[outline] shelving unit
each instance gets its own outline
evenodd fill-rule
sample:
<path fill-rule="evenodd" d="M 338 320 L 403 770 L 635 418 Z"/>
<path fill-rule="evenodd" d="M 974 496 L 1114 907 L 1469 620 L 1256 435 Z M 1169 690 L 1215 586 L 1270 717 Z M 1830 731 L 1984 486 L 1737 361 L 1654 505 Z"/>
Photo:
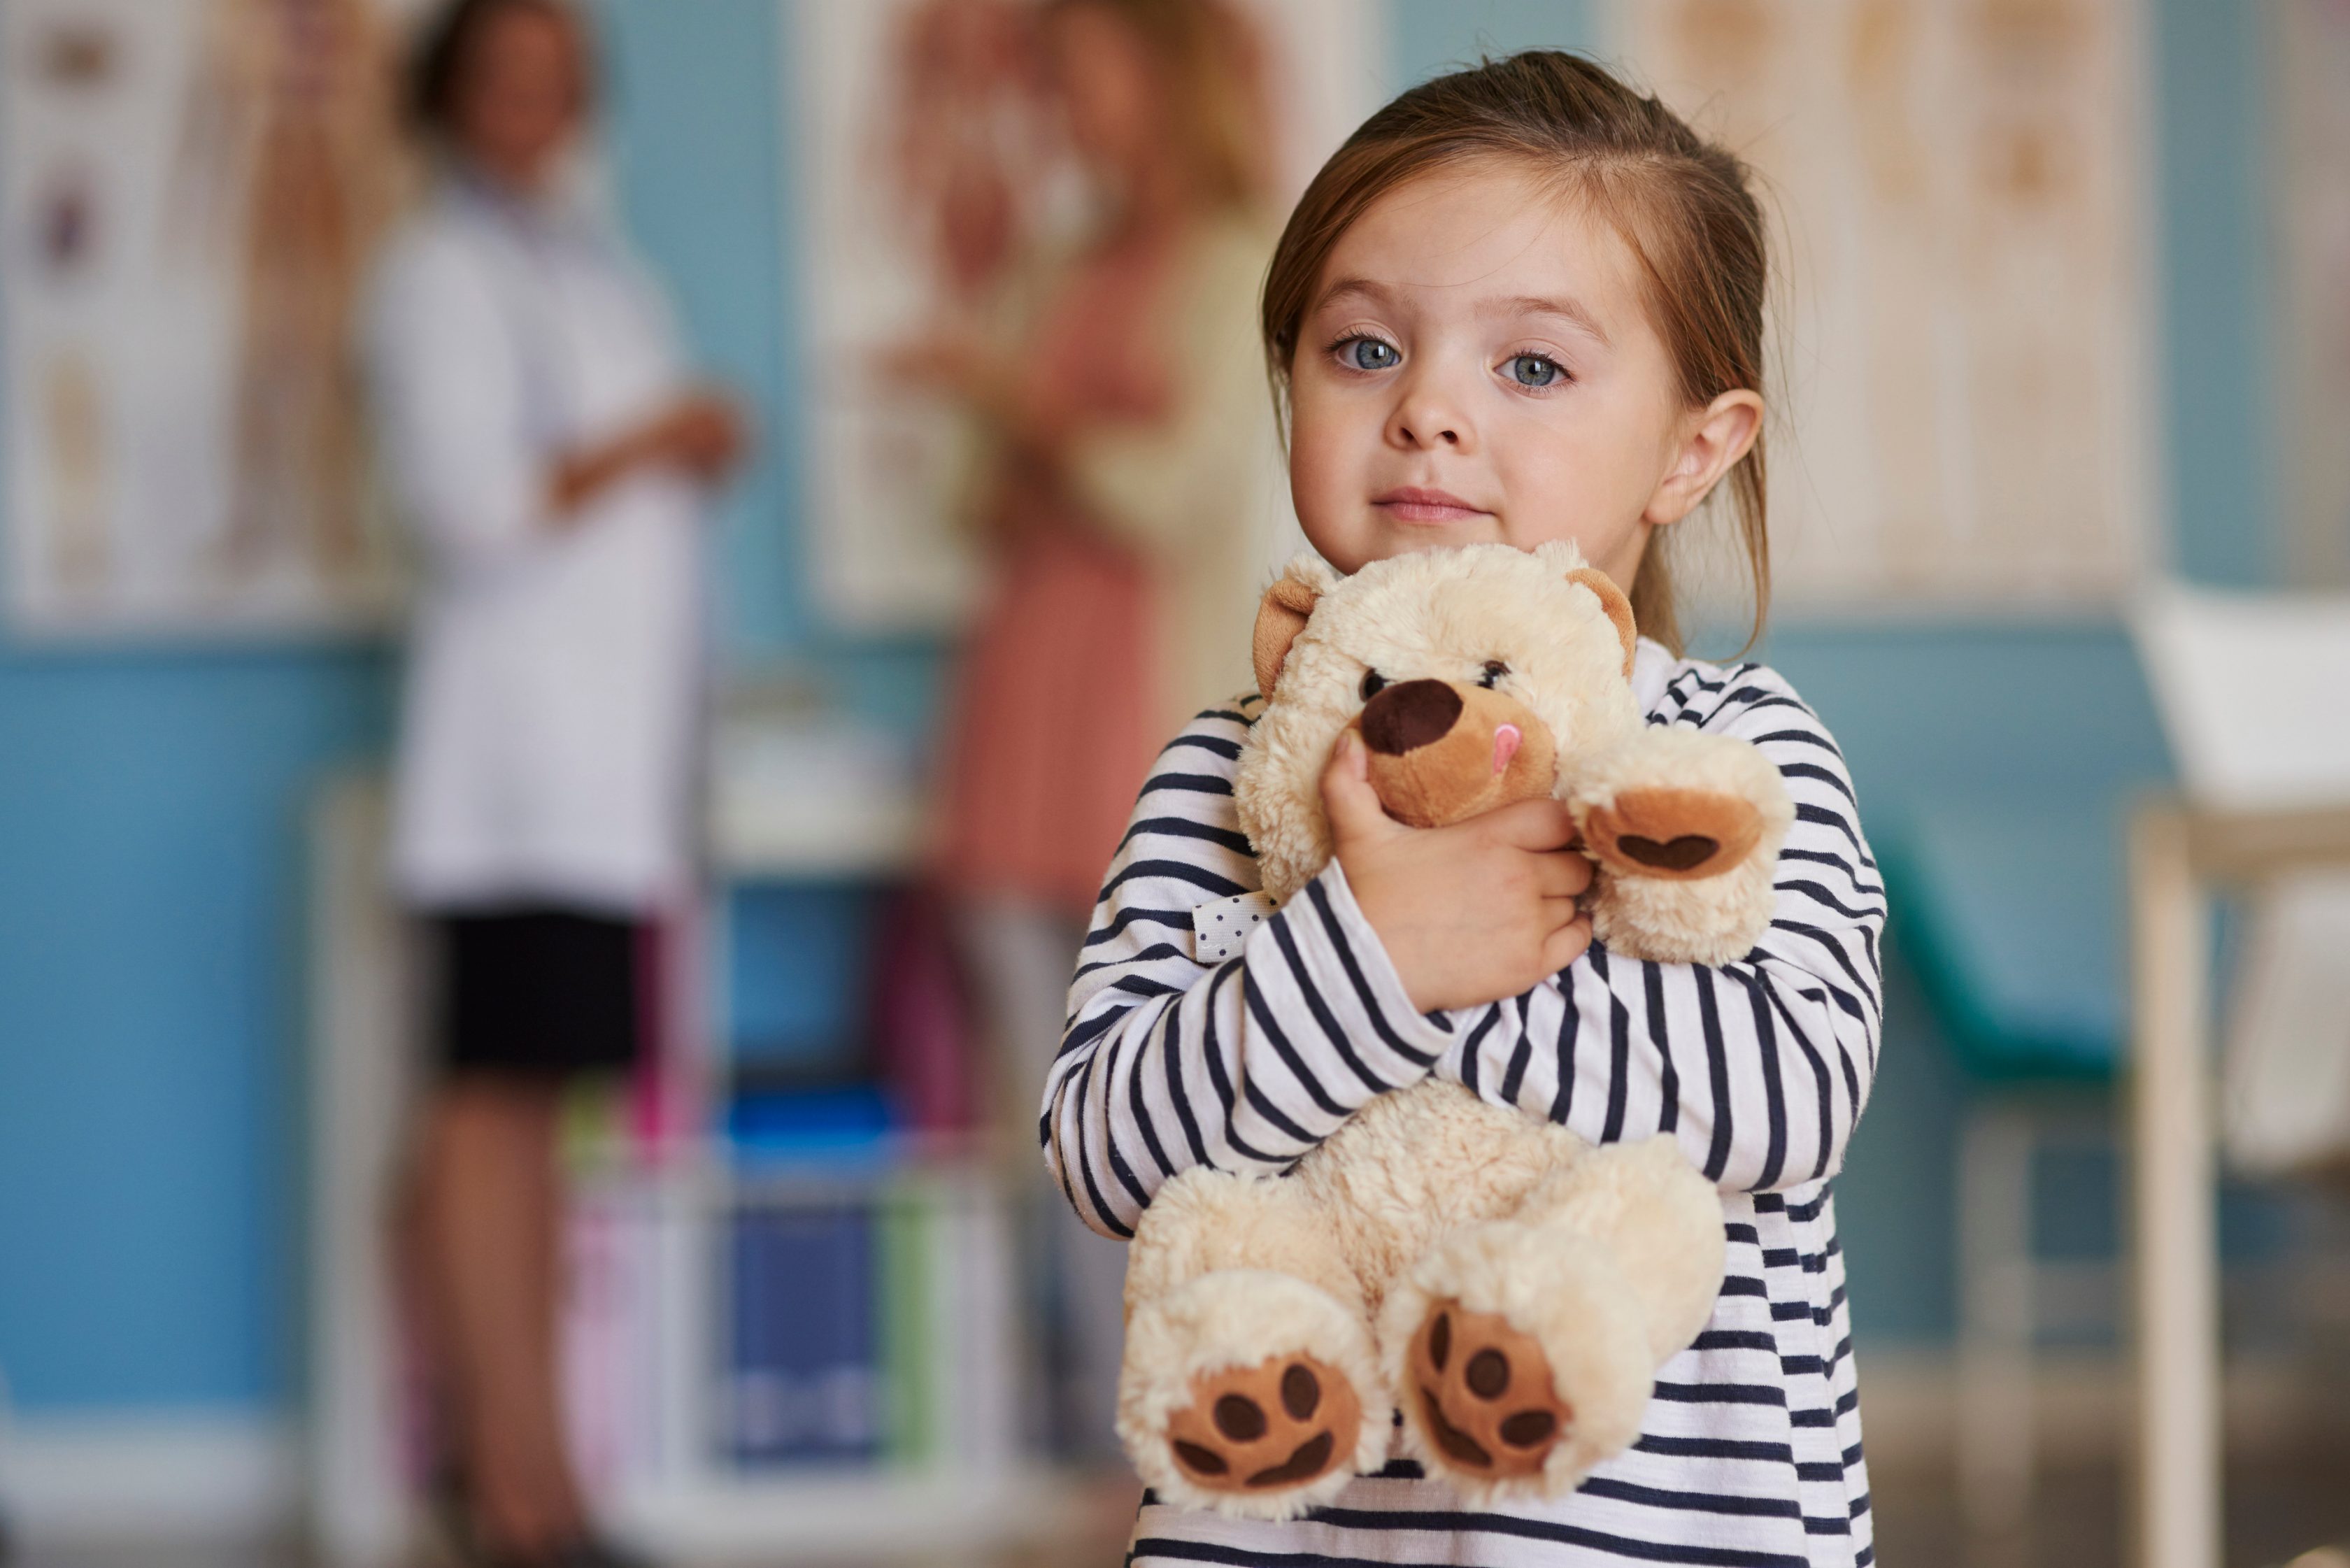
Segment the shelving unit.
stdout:
<path fill-rule="evenodd" d="M 672 946 L 679 1011 L 655 1115 L 589 1143 L 581 1158 L 575 1257 L 592 1301 L 566 1329 L 576 1451 L 614 1532 L 677 1563 L 965 1557 L 1065 1533 L 1083 1498 L 1066 1478 L 1021 1449 L 1014 1370 L 1021 1357 L 1012 1213 L 1021 1178 L 972 1137 L 885 1138 L 849 1157 L 746 1165 L 717 1133 L 725 1072 L 729 898 L 741 888 L 775 885 L 889 883 L 909 869 L 920 813 L 907 792 L 822 789 L 824 771 L 784 742 L 722 731 L 712 794 L 713 888 L 702 929 Z M 379 779 L 347 776 L 322 791 L 313 815 L 311 1508 L 317 1542 L 332 1562 L 365 1568 L 397 1563 L 416 1535 L 414 1402 L 404 1384 L 384 1224 L 418 1064 L 411 937 L 382 891 L 385 801 Z M 729 1452 L 723 1388 L 729 1348 L 730 1248 L 742 1214 L 862 1210 L 888 1232 L 877 1293 L 887 1345 L 878 1458 L 816 1462 L 743 1461 Z"/>
<path fill-rule="evenodd" d="M 608 1501 L 613 1527 L 679 1561 L 920 1556 L 1053 1532 L 1070 1502 L 1059 1478 L 1017 1454 L 1008 1376 L 1012 1346 L 991 1353 L 969 1344 L 972 1284 L 1009 1303 L 1008 1244 L 997 1195 L 1005 1173 L 973 1161 L 893 1164 L 862 1178 L 837 1173 L 743 1179 L 712 1161 L 651 1178 L 649 1184 L 677 1218 L 664 1236 L 676 1251 L 656 1272 L 665 1320 L 691 1327 L 660 1338 L 667 1362 L 655 1375 L 663 1390 L 658 1460 L 619 1479 Z M 932 1400 L 924 1434 L 906 1450 L 868 1461 L 745 1465 L 725 1458 L 719 1361 L 725 1324 L 727 1230 L 744 1211 L 894 1205 L 934 1216 L 960 1209 L 968 1224 L 933 1228 L 931 1274 L 918 1311 L 933 1365 L 960 1356 L 946 1398 Z M 997 1270 L 993 1282 L 951 1266 L 951 1248 Z M 1009 1331 L 1008 1310 L 993 1322 Z M 628 1182 L 639 1197 L 647 1182 Z"/>

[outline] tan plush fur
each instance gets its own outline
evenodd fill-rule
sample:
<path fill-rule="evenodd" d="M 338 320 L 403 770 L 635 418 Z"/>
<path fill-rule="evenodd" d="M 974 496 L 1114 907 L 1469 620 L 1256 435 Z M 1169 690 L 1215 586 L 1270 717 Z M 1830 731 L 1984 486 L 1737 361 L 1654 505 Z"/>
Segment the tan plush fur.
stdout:
<path fill-rule="evenodd" d="M 1373 1100 L 1281 1180 L 1191 1169 L 1162 1187 L 1143 1216 L 1130 1254 L 1119 1429 L 1146 1480 L 1174 1501 L 1256 1518 L 1294 1516 L 1386 1458 L 1389 1408 L 1405 1412 L 1405 1447 L 1473 1498 L 1561 1496 L 1636 1437 L 1659 1366 L 1689 1344 L 1708 1319 L 1722 1277 L 1724 1241 L 1719 1198 L 1667 1137 L 1602 1147 L 1434 1078 Z M 1747 952 L 1768 921 L 1773 868 L 1793 812 L 1776 770 L 1747 742 L 1646 724 L 1627 680 L 1629 609 L 1568 544 L 1525 553 L 1493 545 L 1396 557 L 1340 579 L 1317 559 L 1301 556 L 1268 595 L 1254 649 L 1271 696 L 1238 761 L 1235 802 L 1270 894 L 1284 901 L 1327 864 L 1332 850 L 1317 784 L 1339 732 L 1364 720 L 1364 680 L 1449 681 L 1462 697 L 1454 729 L 1371 779 L 1408 780 L 1415 812 L 1448 799 L 1479 810 L 1520 783 L 1495 770 L 1492 730 L 1524 718 L 1543 728 L 1549 791 L 1568 804 L 1598 869 L 1590 902 L 1598 937 L 1632 957 L 1721 963 Z M 1263 1390 L 1301 1355 L 1347 1378 L 1366 1416 L 1347 1453 L 1323 1442 L 1331 1463 L 1316 1474 L 1211 1485 L 1187 1469 L 1170 1424 L 1212 1437 L 1206 1407 L 1244 1370 Z M 1471 1345 L 1520 1345 L 1519 1368 L 1492 1407 L 1538 1411 L 1544 1436 L 1492 1465 L 1442 1412 L 1426 1381 L 1464 1376 Z M 1439 1316 L 1466 1337 L 1440 1373 L 1427 1349 Z M 1549 1376 L 1538 1388 L 1519 1373 L 1545 1361 Z"/>

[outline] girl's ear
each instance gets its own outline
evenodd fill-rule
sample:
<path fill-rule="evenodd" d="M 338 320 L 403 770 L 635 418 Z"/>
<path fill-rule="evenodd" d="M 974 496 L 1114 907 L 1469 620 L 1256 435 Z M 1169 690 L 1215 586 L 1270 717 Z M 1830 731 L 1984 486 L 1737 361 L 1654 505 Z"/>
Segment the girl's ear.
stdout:
<path fill-rule="evenodd" d="M 1744 388 L 1722 392 L 1702 410 L 1694 410 L 1684 429 L 1682 443 L 1643 513 L 1643 521 L 1660 526 L 1679 521 L 1700 504 L 1719 481 L 1752 449 L 1761 431 L 1764 406 L 1759 394 Z"/>
<path fill-rule="evenodd" d="M 1624 673 L 1628 680 L 1632 672 L 1637 651 L 1638 633 L 1632 608 L 1627 597 L 1610 577 L 1596 568 L 1586 566 L 1568 572 L 1567 580 L 1584 586 L 1597 597 L 1603 611 L 1613 625 L 1622 645 L 1624 656 Z"/>
<path fill-rule="evenodd" d="M 1253 662 L 1260 693 L 1270 701 L 1291 645 L 1305 627 L 1323 591 L 1331 584 L 1332 573 L 1317 557 L 1302 555 L 1292 561 L 1283 574 L 1264 591 L 1253 634 Z"/>

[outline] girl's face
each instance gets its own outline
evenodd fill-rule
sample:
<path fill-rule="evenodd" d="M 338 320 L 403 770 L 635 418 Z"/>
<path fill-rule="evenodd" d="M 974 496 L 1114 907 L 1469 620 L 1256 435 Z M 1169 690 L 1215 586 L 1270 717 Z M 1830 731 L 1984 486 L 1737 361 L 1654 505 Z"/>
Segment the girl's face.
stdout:
<path fill-rule="evenodd" d="M 1336 242 L 1307 305 L 1292 367 L 1291 483 L 1306 538 L 1342 573 L 1399 553 L 1484 541 L 1525 547 L 1568 539 L 1621 586 L 1631 585 L 1651 530 L 1683 518 L 1753 442 L 1762 407 L 1755 392 L 1734 389 L 1695 410 L 1683 404 L 1669 351 L 1647 316 L 1636 255 L 1605 219 L 1510 161 L 1484 161 L 1436 171 L 1379 197 Z"/>

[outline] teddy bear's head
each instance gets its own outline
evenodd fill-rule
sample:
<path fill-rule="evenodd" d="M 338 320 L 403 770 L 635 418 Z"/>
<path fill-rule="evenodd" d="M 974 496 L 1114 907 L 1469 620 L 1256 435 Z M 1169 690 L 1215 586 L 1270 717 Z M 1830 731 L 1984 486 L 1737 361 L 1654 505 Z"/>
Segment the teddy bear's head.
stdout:
<path fill-rule="evenodd" d="M 1516 800 L 1555 793 L 1563 759 L 1613 744 L 1638 732 L 1643 722 L 1628 683 L 1637 634 L 1626 596 L 1566 542 L 1526 551 L 1491 543 L 1391 557 L 1343 578 L 1315 556 L 1299 556 L 1263 596 L 1253 638 L 1254 671 L 1268 704 L 1253 726 L 1238 765 L 1235 791 L 1239 819 L 1257 852 L 1265 892 L 1284 901 L 1326 865 L 1332 848 L 1318 780 L 1340 732 L 1358 726 L 1370 756 L 1369 781 L 1390 815 L 1414 826 L 1439 826 Z"/>

